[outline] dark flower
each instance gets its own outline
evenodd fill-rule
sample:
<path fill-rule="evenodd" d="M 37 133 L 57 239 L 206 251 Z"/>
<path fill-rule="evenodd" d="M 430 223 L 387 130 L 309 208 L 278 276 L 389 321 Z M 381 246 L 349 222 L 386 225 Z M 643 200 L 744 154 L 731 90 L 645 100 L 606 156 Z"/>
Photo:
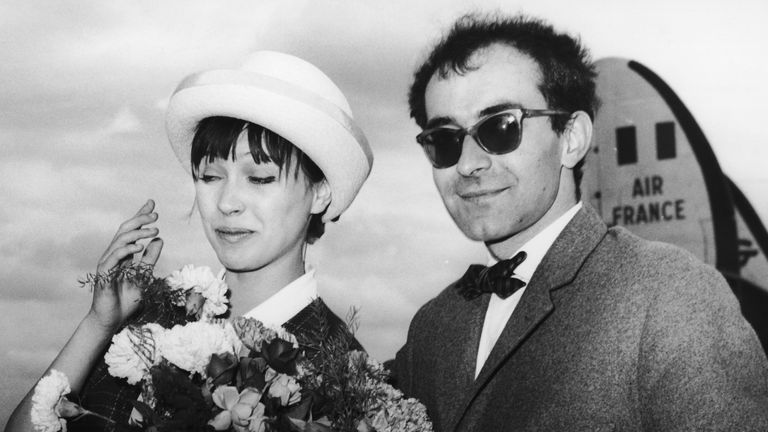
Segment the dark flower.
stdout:
<path fill-rule="evenodd" d="M 243 388 L 250 387 L 255 388 L 262 392 L 266 384 L 265 376 L 265 372 L 267 368 L 267 364 L 263 358 L 254 358 L 244 357 L 239 360 L 238 373 L 236 377 L 236 383 L 238 388 Z"/>
<path fill-rule="evenodd" d="M 234 355 L 230 353 L 224 353 L 223 355 L 213 354 L 206 369 L 207 376 L 210 377 L 214 386 L 225 385 L 230 384 L 233 380 L 237 371 L 238 361 Z"/>
<path fill-rule="evenodd" d="M 300 350 L 294 347 L 293 343 L 280 338 L 276 338 L 262 347 L 261 354 L 271 368 L 280 373 L 291 375 L 296 375 L 296 361 L 299 354 Z"/>

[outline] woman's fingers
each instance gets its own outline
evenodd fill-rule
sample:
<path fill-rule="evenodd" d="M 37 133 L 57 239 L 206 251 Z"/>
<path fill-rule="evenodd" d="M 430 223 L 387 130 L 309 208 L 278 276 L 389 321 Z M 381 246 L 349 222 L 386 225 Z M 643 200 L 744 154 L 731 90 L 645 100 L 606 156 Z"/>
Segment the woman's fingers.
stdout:
<path fill-rule="evenodd" d="M 115 239 L 113 241 L 103 255 L 98 266 L 102 267 L 105 261 L 118 250 L 128 245 L 133 244 L 140 240 L 157 236 L 159 232 L 158 228 L 153 227 L 138 229 L 121 234 Z M 126 256 L 121 256 L 120 261 L 128 257 Z M 107 267 L 108 269 L 112 267 Z"/>
<path fill-rule="evenodd" d="M 120 235 L 133 230 L 140 228 L 145 225 L 153 223 L 158 220 L 158 214 L 153 212 L 148 213 L 144 213 L 138 214 L 130 219 L 127 220 L 120 225 L 112 241 L 114 242 Z"/>
<path fill-rule="evenodd" d="M 157 214 L 153 212 L 155 205 L 154 200 L 148 199 L 139 209 L 135 215 L 121 224 L 113 238 L 113 240 L 123 233 L 140 227 L 145 224 L 150 223 L 157 219 Z"/>
<path fill-rule="evenodd" d="M 119 248 L 128 244 L 134 243 L 140 240 L 154 237 L 158 235 L 159 229 L 155 227 L 149 227 L 147 228 L 142 228 L 129 231 L 118 236 L 113 242 L 108 249 L 107 252 L 108 253 L 115 249 Z"/>
<path fill-rule="evenodd" d="M 154 266 L 158 260 L 162 250 L 163 244 L 162 239 L 158 238 L 153 238 L 148 244 L 141 260 L 141 263 Z"/>
<path fill-rule="evenodd" d="M 148 199 L 146 203 L 139 209 L 135 216 L 138 216 L 142 214 L 147 214 L 152 212 L 154 208 L 155 204 L 153 200 L 152 199 Z"/>
<path fill-rule="evenodd" d="M 97 273 L 105 273 L 117 266 L 127 258 L 131 257 L 133 254 L 141 252 L 144 248 L 143 244 L 131 243 L 115 249 L 105 256 L 97 268 Z"/>
<path fill-rule="evenodd" d="M 150 199 L 144 204 L 140 208 L 135 215 L 121 224 L 107 248 L 99 260 L 97 267 L 99 273 L 111 270 L 116 265 L 131 263 L 131 254 L 137 253 L 143 250 L 143 246 L 139 247 L 135 243 L 141 240 L 155 237 L 158 233 L 158 229 L 153 227 L 149 228 L 144 228 L 145 225 L 156 222 L 158 218 L 158 214 L 153 211 L 155 207 L 154 201 Z M 159 251 L 153 251 L 153 256 L 155 253 L 159 256 Z M 156 261 L 157 257 L 152 258 Z"/>

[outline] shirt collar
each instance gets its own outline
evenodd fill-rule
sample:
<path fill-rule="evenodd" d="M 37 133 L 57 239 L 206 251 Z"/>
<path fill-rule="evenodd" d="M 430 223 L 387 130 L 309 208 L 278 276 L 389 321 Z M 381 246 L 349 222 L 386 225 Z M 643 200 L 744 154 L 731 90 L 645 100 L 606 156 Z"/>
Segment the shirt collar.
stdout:
<path fill-rule="evenodd" d="M 527 283 L 529 282 L 534 272 L 549 249 L 555 241 L 562 231 L 575 215 L 583 206 L 581 200 L 528 241 L 517 251 L 509 257 L 510 258 L 521 251 L 525 251 L 527 255 L 525 260 L 515 269 L 515 276 Z M 489 254 L 489 266 L 494 264 L 499 261 Z"/>
<path fill-rule="evenodd" d="M 309 269 L 305 274 L 296 279 L 274 294 L 266 300 L 242 316 L 255 319 L 260 321 L 265 325 L 269 327 L 279 327 L 296 315 L 318 297 L 317 282 L 314 275 L 315 273 L 314 269 Z"/>

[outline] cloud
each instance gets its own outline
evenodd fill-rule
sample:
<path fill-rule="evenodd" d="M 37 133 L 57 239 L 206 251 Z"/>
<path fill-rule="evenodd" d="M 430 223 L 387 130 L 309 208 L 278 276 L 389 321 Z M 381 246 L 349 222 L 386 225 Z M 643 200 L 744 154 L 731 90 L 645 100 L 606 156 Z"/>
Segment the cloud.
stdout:
<path fill-rule="evenodd" d="M 106 134 L 120 134 L 134 132 L 141 130 L 142 125 L 138 117 L 133 113 L 129 107 L 123 107 L 114 117 L 110 124 L 106 128 Z"/>
<path fill-rule="evenodd" d="M 465 1 L 417 2 L 401 0 L 374 2 L 327 0 L 279 0 L 216 2 L 81 1 L 76 4 L 38 0 L 0 1 L 0 83 L 0 140 L 4 149 L 0 169 L 0 239 L 0 283 L 3 287 L 0 314 L 13 324 L 0 330 L 8 355 L 0 357 L 0 367 L 14 372 L 3 376 L 5 414 L 18 401 L 76 325 L 90 304 L 90 293 L 77 288 L 77 278 L 91 270 L 120 223 L 135 212 L 148 197 L 156 199 L 161 217 L 157 224 L 166 243 L 158 270 L 161 275 L 186 263 L 219 266 L 195 218 L 186 219 L 195 197 L 189 179 L 167 144 L 163 114 L 169 95 L 183 77 L 197 70 L 237 66 L 245 54 L 256 49 L 282 49 L 305 58 L 324 70 L 344 91 L 375 152 L 373 172 L 354 204 L 309 252 L 329 304 L 342 315 L 351 305 L 361 306 L 360 340 L 380 359 L 391 358 L 404 339 L 408 322 L 417 308 L 462 273 L 468 263 L 485 260 L 483 246 L 467 241 L 450 220 L 432 183 L 429 166 L 414 139 L 418 129 L 408 117 L 406 98 L 413 68 L 451 20 L 468 8 Z M 766 118 L 764 78 L 768 64 L 754 54 L 765 51 L 768 5 L 762 1 L 731 4 L 683 2 L 671 8 L 659 2 L 606 4 L 602 1 L 587 0 L 578 11 L 564 11 L 558 1 L 509 2 L 486 0 L 474 3 L 483 10 L 499 7 L 512 12 L 520 8 L 552 19 L 569 30 L 580 32 L 597 56 L 626 55 L 644 62 L 672 85 L 702 125 L 725 169 L 748 195 L 764 219 L 768 221 L 768 205 L 762 199 L 767 177 L 758 163 L 766 151 L 756 119 Z M 713 55 L 728 59 L 712 63 Z"/>
<path fill-rule="evenodd" d="M 0 375 L 0 385 L 4 390 L 0 399 L 0 423 L 4 423 L 11 411 L 21 400 L 24 395 L 34 384 L 59 351 L 87 309 L 89 303 L 72 302 L 58 301 L 53 308 L 50 303 L 33 300 L 9 300 L 4 298 L 0 305 L 0 313 L 6 325 L 0 326 L 0 335 L 4 348 L 0 354 L 0 364 L 5 372 Z M 84 292 L 82 296 L 87 298 L 89 294 Z"/>

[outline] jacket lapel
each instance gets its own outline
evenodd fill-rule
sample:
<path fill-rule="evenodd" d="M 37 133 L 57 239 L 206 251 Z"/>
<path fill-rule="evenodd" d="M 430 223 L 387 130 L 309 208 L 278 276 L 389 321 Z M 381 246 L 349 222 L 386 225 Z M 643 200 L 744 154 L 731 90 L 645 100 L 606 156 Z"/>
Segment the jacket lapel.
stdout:
<path fill-rule="evenodd" d="M 304 346 L 310 356 L 314 356 L 323 341 L 327 342 L 334 339 L 347 344 L 349 350 L 356 350 L 365 351 L 350 331 L 345 322 L 340 318 L 318 297 L 286 322 L 283 327 L 295 336 L 300 344 Z"/>
<path fill-rule="evenodd" d="M 607 228 L 595 211 L 585 204 L 560 234 L 538 266 L 515 311 L 511 316 L 478 376 L 471 385 L 465 399 L 456 412 L 456 417 L 446 430 L 452 430 L 458 426 L 474 400 L 508 358 L 554 309 L 551 298 L 551 292 L 566 285 L 573 280 L 587 257 L 594 249 L 605 235 Z M 483 307 L 479 327 L 482 328 L 485 311 Z M 477 342 L 473 349 L 477 352 Z"/>
<path fill-rule="evenodd" d="M 462 340 L 467 342 L 463 344 L 462 351 L 462 357 L 459 364 L 463 366 L 461 388 L 465 389 L 470 387 L 475 378 L 475 371 L 478 349 L 486 310 L 490 299 L 490 295 L 483 295 L 471 302 L 471 307 L 463 309 L 469 313 L 466 319 L 466 333 Z"/>
<path fill-rule="evenodd" d="M 440 335 L 450 335 L 450 339 L 444 339 L 443 344 L 441 366 L 438 373 L 440 377 L 437 387 L 441 389 L 435 396 L 440 400 L 437 405 L 442 412 L 441 418 L 450 420 L 456 411 L 461 408 L 462 399 L 455 396 L 464 394 L 473 385 L 477 353 L 485 314 L 489 300 L 489 295 L 484 295 L 468 301 L 456 294 L 453 309 L 449 311 L 453 328 L 440 329 Z"/>

